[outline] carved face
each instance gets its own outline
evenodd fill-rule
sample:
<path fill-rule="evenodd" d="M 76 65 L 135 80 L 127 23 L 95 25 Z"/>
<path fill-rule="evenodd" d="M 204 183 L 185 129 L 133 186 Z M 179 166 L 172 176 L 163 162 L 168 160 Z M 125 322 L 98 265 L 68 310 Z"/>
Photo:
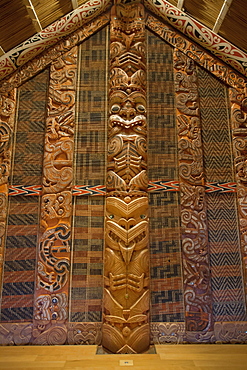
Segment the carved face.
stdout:
<path fill-rule="evenodd" d="M 121 126 L 127 128 L 135 126 L 146 126 L 146 102 L 144 96 L 139 92 L 134 92 L 130 94 L 124 93 L 119 91 L 112 96 L 110 100 L 110 119 L 109 119 L 111 127 L 117 126 Z"/>

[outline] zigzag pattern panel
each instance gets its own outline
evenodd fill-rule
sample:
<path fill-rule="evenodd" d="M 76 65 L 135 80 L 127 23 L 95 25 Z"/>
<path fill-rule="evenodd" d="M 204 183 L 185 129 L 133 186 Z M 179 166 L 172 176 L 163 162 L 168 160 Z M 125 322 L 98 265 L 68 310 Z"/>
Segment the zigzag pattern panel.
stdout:
<path fill-rule="evenodd" d="M 1 321 L 15 322 L 22 321 L 28 321 L 32 320 L 33 312 L 33 297 L 34 291 L 35 269 L 36 249 L 38 226 L 38 197 L 33 197 L 18 196 L 10 198 L 9 206 L 9 214 L 7 230 L 6 246 L 4 268 L 1 314 Z"/>
<path fill-rule="evenodd" d="M 76 184 L 81 185 L 87 184 L 94 185 L 104 184 L 105 170 L 105 155 L 106 125 L 106 68 L 107 60 L 106 41 L 108 34 L 108 27 L 93 35 L 79 46 L 79 85 L 77 109 L 78 111 L 78 123 L 76 161 Z"/>
<path fill-rule="evenodd" d="M 21 185 L 40 184 L 41 183 L 44 141 L 45 119 L 47 94 L 49 74 L 49 70 L 45 68 L 45 70 L 25 83 L 20 87 L 18 92 L 19 104 L 17 118 L 17 124 L 15 140 L 15 147 L 13 167 L 13 175 L 11 180 L 11 184 Z"/>
<path fill-rule="evenodd" d="M 71 284 L 71 321 L 76 322 L 101 322 L 103 283 L 103 255 L 104 233 L 104 199 L 102 196 L 88 197 L 84 197 L 76 197 L 74 206 L 75 206 L 73 249 L 72 279 Z"/>
<path fill-rule="evenodd" d="M 181 268 L 180 236 L 179 225 L 179 193 L 172 192 L 160 193 L 149 193 L 150 217 L 150 264 L 151 282 L 150 286 L 151 296 L 151 321 L 156 322 L 175 322 L 184 321 L 184 313 L 182 287 Z"/>
<path fill-rule="evenodd" d="M 212 193 L 207 195 L 207 210 L 209 237 L 211 274 L 211 280 L 214 321 L 243 321 L 247 319 L 246 315 L 246 311 L 243 293 L 243 282 L 239 241 L 236 203 L 235 194 L 229 193 L 222 194 Z"/>
<path fill-rule="evenodd" d="M 207 182 L 226 181 L 234 181 L 233 172 L 233 168 L 230 133 L 229 125 L 228 100 L 226 86 L 211 74 L 198 66 L 198 80 L 199 84 L 200 106 L 202 130 L 202 136 L 204 155 L 205 179 Z"/>
<path fill-rule="evenodd" d="M 173 63 L 173 48 L 158 37 L 147 31 L 148 59 L 147 77 L 148 83 L 149 99 L 148 103 L 149 113 L 148 148 L 148 177 L 150 181 L 167 180 L 174 180 L 178 179 L 176 162 L 177 164 L 177 152 L 175 115 L 174 100 L 174 86 Z"/>

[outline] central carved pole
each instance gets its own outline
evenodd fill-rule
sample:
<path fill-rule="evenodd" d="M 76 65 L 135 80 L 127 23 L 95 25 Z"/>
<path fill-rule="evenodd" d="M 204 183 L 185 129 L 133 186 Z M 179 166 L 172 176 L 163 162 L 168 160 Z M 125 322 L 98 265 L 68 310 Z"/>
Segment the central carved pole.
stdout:
<path fill-rule="evenodd" d="M 146 139 L 147 134 L 146 119 L 146 56 L 144 10 L 142 4 L 134 4 L 117 4 L 112 7 L 110 38 L 110 78 L 109 101 L 108 144 L 108 160 L 106 186 L 107 190 L 106 199 L 105 244 L 104 298 L 103 333 L 102 344 L 106 350 L 115 353 L 140 353 L 149 349 L 149 263 L 148 238 L 148 198 L 147 194 L 148 182 L 147 176 Z"/>

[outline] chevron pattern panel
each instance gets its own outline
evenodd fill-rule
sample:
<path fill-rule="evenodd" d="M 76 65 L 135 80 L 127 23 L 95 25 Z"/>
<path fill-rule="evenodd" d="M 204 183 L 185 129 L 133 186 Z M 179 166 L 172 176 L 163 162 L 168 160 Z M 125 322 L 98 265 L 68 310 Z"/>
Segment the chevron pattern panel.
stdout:
<path fill-rule="evenodd" d="M 5 255 L 2 297 L 1 321 L 15 322 L 18 321 L 28 321 L 32 320 L 35 271 L 36 248 L 38 227 L 38 212 L 39 210 L 37 197 L 31 197 L 19 196 L 10 198 Z"/>
<path fill-rule="evenodd" d="M 104 233 L 104 198 L 99 196 L 94 197 L 76 197 L 74 206 L 75 206 L 73 249 L 72 280 L 71 285 L 71 316 L 70 320 L 74 322 L 101 322 L 103 278 L 103 255 Z"/>
<path fill-rule="evenodd" d="M 182 291 L 181 268 L 180 242 L 179 221 L 179 194 L 171 192 L 161 193 L 149 193 L 150 215 L 150 261 L 151 283 L 150 289 L 151 291 L 151 320 L 154 322 L 175 322 L 184 320 L 184 312 Z"/>
<path fill-rule="evenodd" d="M 148 72 L 147 76 L 148 82 L 149 100 L 148 104 L 149 110 L 148 154 L 148 176 L 150 181 L 167 180 L 174 180 L 178 179 L 177 170 L 173 163 L 177 163 L 177 148 L 175 126 L 174 89 L 173 62 L 173 48 L 162 40 L 148 31 L 147 33 L 148 53 Z"/>
<path fill-rule="evenodd" d="M 203 68 L 197 67 L 198 77 L 200 101 L 200 106 L 202 130 L 202 136 L 204 155 L 205 179 L 207 182 L 226 181 L 234 181 L 233 172 L 230 132 L 229 126 L 228 99 L 226 86 Z"/>
<path fill-rule="evenodd" d="M 78 106 L 77 105 L 78 115 L 77 149 L 76 162 L 76 185 L 82 185 L 87 184 L 92 186 L 104 184 L 105 170 L 105 161 L 106 119 L 105 115 L 106 109 L 106 76 L 107 54 L 106 49 L 107 27 L 92 36 L 78 47 L 80 51 L 79 64 L 79 77 Z"/>
<path fill-rule="evenodd" d="M 207 213 L 208 219 L 209 241 L 210 251 L 211 279 L 214 321 L 243 321 L 247 319 L 246 310 L 243 293 L 243 282 L 239 241 L 237 219 L 235 194 L 228 193 L 222 194 L 213 193 L 207 195 L 207 204 L 208 208 Z"/>
<path fill-rule="evenodd" d="M 202 129 L 202 135 L 204 154 L 204 164 L 206 181 L 211 183 L 211 189 L 206 188 L 207 214 L 208 222 L 210 254 L 212 298 L 213 304 L 213 313 L 215 321 L 238 321 L 246 319 L 245 307 L 242 286 L 243 283 L 242 278 L 241 259 L 239 243 L 236 202 L 235 195 L 232 191 L 236 189 L 236 184 L 234 183 L 232 153 L 229 124 L 228 108 L 228 98 L 226 86 L 204 69 L 198 67 L 200 102 Z M 225 192 L 215 190 L 214 181 L 218 189 L 220 183 Z"/>
<path fill-rule="evenodd" d="M 17 126 L 15 138 L 15 147 L 13 167 L 14 169 L 11 183 L 17 185 L 40 185 L 41 183 L 43 156 L 44 135 L 47 93 L 48 86 L 49 70 L 45 68 L 45 70 L 25 83 L 19 88 L 18 93 L 19 104 L 17 118 Z"/>

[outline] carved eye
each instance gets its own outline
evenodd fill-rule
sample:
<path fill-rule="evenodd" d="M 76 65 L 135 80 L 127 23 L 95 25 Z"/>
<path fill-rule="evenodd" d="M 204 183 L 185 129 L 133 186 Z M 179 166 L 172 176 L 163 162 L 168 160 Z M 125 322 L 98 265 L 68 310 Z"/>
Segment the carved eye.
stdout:
<path fill-rule="evenodd" d="M 114 215 L 109 215 L 109 218 L 112 219 L 114 218 Z"/>
<path fill-rule="evenodd" d="M 120 110 L 120 106 L 116 104 L 114 104 L 111 108 L 112 113 L 118 113 Z"/>
<path fill-rule="evenodd" d="M 141 113 L 145 113 L 146 111 L 145 107 L 141 104 L 139 104 L 139 106 L 138 104 L 136 108 L 137 110 L 137 111 Z"/>
<path fill-rule="evenodd" d="M 144 214 L 140 215 L 141 220 L 142 219 L 145 219 L 147 217 L 145 216 L 147 215 Z"/>

